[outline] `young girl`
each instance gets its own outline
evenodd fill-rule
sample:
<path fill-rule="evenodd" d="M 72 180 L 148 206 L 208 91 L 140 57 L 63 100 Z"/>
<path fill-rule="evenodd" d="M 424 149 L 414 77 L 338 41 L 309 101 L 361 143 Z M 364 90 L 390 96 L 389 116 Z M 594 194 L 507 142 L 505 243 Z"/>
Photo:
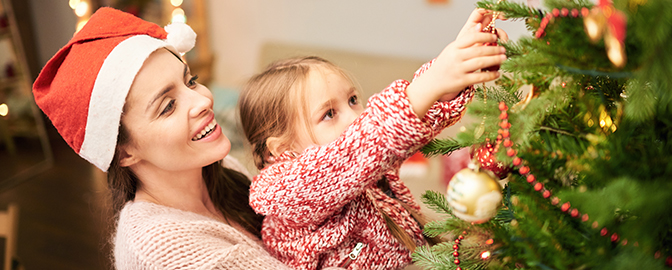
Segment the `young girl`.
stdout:
<path fill-rule="evenodd" d="M 481 25 L 490 21 L 485 10 L 475 10 L 455 42 L 451 44 L 434 60 L 417 71 L 413 82 L 398 80 L 370 99 L 366 110 L 362 107 L 358 92 L 344 71 L 327 61 L 317 57 L 296 58 L 276 62 L 250 80 L 243 90 L 239 103 L 240 114 L 244 131 L 253 149 L 256 166 L 262 171 L 253 181 L 250 191 L 250 203 L 256 212 L 266 216 L 262 228 L 262 238 L 272 254 L 285 263 L 297 269 L 318 269 L 335 266 L 351 269 L 398 269 L 411 263 L 411 254 L 415 247 L 426 243 L 420 226 L 411 214 L 421 209 L 398 176 L 398 170 L 402 162 L 431 140 L 443 129 L 459 120 L 466 104 L 473 97 L 472 84 L 494 79 L 500 75 L 496 72 L 473 72 L 500 63 L 505 59 L 503 47 L 480 45 L 497 40 L 495 35 L 480 32 Z"/>

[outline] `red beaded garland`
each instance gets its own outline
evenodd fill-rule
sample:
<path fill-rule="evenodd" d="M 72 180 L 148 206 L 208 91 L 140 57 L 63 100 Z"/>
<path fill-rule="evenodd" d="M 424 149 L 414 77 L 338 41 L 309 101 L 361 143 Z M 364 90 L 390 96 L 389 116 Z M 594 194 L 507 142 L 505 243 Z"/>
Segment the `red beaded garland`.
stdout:
<path fill-rule="evenodd" d="M 572 9 L 571 12 L 572 17 L 578 17 L 579 13 L 580 12 L 576 9 Z"/>
<path fill-rule="evenodd" d="M 454 253 L 453 251 L 453 256 L 456 257 L 460 256 L 459 255 L 459 252 L 455 251 Z"/>
<path fill-rule="evenodd" d="M 454 251 L 455 250 L 459 250 L 459 246 L 456 244 L 454 245 L 453 246 Z"/>
<path fill-rule="evenodd" d="M 529 183 L 534 183 L 532 182 L 536 181 L 536 177 L 533 175 L 531 174 L 527 176 L 526 181 Z"/>
<path fill-rule="evenodd" d="M 455 259 L 454 262 L 457 266 L 458 265 L 460 264 L 460 260 L 459 259 Z"/>
<path fill-rule="evenodd" d="M 543 188 L 543 184 L 536 181 L 536 176 L 529 174 L 530 168 L 526 166 L 522 166 L 523 160 L 516 156 L 517 151 L 511 148 L 513 145 L 509 139 L 510 134 L 508 129 L 512 126 L 508 121 L 508 115 L 505 111 L 509 109 L 504 102 L 499 102 L 499 108 L 501 110 L 500 117 L 501 121 L 499 125 L 501 129 L 498 131 L 497 142 L 497 148 L 504 137 L 504 144 L 508 156 L 513 158 L 512 164 L 519 168 L 520 175 L 524 175 L 528 174 L 526 177 L 527 182 L 534 185 L 534 190 L 542 192 L 543 197 L 547 199 L 551 196 L 551 192 Z M 564 212 L 568 211 L 571 216 L 575 218 L 581 216 L 581 221 L 586 223 L 589 219 L 589 215 L 580 213 L 577 208 L 571 208 L 570 202 L 566 202 L 559 208 Z M 542 19 L 542 26 L 537 33 L 537 37 L 543 34 L 543 30 L 550 19 L 554 17 L 558 17 L 560 12 L 562 12 L 562 16 L 565 17 L 570 13 L 565 7 L 560 11 L 554 8 L 553 12 Z M 617 242 L 620 238 L 617 233 L 612 233 L 609 239 L 613 242 Z M 672 267 L 672 256 L 668 256 L 665 261 L 665 266 Z M 608 228 L 604 227 L 600 231 L 600 236 L 607 236 L 609 233 Z M 558 205 L 561 200 L 557 197 L 553 197 L 550 202 L 554 205 Z M 590 11 L 585 7 L 581 9 L 581 15 L 586 16 Z M 579 11 L 575 9 L 571 9 L 571 14 L 574 18 L 579 15 Z M 599 225 L 597 221 L 593 221 L 592 226 L 595 230 Z M 626 246 L 628 243 L 628 239 L 622 239 L 621 245 Z M 657 259 L 661 257 L 660 251 L 657 251 L 654 256 Z M 488 239 L 485 243 L 489 245 L 494 242 L 492 239 Z M 633 245 L 636 247 L 640 246 L 636 240 Z M 455 264 L 459 265 L 459 260 L 455 259 Z M 457 251 L 457 244 L 452 247 Z M 455 269 L 462 270 L 459 266 Z M 459 245 L 459 239 L 455 242 Z M 562 84 L 564 89 L 565 83 Z"/>
<path fill-rule="evenodd" d="M 508 114 L 506 112 L 502 112 L 499 117 L 499 119 L 503 120 L 504 119 L 508 119 Z"/>
<path fill-rule="evenodd" d="M 542 194 L 545 199 L 549 198 L 551 196 L 551 192 L 548 190 L 544 190 Z"/>
<path fill-rule="evenodd" d="M 525 166 L 521 167 L 519 170 L 520 174 L 525 175 L 525 174 L 529 173 L 530 170 L 529 167 Z"/>
<path fill-rule="evenodd" d="M 614 242 L 618 241 L 619 237 L 618 234 L 614 233 L 611 235 L 611 241 Z"/>
<path fill-rule="evenodd" d="M 510 147 L 514 144 L 508 139 L 505 139 L 507 140 L 504 140 L 503 145 L 506 147 Z"/>
<path fill-rule="evenodd" d="M 543 184 L 538 182 L 534 185 L 535 192 L 536 191 L 541 191 L 543 188 Z"/>
<path fill-rule="evenodd" d="M 584 16 L 584 17 L 589 15 L 590 11 L 588 8 L 584 7 L 581 10 L 581 15 Z"/>
<path fill-rule="evenodd" d="M 570 215 L 575 218 L 579 216 L 579 211 L 575 208 L 571 210 Z"/>

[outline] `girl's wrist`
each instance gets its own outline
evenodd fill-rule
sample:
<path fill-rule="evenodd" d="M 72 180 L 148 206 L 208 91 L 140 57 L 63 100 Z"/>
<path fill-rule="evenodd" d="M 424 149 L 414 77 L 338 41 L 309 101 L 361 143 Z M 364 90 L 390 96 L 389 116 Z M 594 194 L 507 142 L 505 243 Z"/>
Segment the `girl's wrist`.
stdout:
<path fill-rule="evenodd" d="M 431 91 L 432 83 L 424 83 L 423 77 L 421 76 L 408 85 L 406 89 L 406 94 L 411 105 L 413 111 L 420 120 L 427 112 L 431 107 L 441 96 L 437 95 L 435 91 Z"/>

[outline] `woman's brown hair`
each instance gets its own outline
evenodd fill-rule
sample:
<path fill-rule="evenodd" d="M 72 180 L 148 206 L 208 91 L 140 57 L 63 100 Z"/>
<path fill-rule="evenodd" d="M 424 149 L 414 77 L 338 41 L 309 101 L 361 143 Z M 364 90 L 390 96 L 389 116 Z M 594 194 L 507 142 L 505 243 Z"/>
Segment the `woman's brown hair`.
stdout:
<path fill-rule="evenodd" d="M 223 214 L 224 218 L 238 223 L 248 231 L 256 236 L 261 237 L 260 233 L 263 216 L 256 214 L 253 209 L 249 206 L 249 192 L 250 180 L 242 173 L 223 167 L 220 161 L 207 166 L 202 169 L 203 178 L 207 187 L 210 198 L 217 209 Z M 126 203 L 134 199 L 138 186 L 138 179 L 132 171 L 127 167 L 120 166 L 120 147 L 130 142 L 129 134 L 122 123 L 119 128 L 116 152 L 107 174 L 108 187 L 110 194 L 114 213 L 117 215 Z"/>

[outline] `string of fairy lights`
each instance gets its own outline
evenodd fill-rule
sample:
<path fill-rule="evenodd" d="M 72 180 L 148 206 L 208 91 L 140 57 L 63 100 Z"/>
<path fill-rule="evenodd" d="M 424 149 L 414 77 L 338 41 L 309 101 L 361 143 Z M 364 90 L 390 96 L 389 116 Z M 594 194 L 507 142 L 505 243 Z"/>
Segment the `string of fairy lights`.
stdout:
<path fill-rule="evenodd" d="M 76 32 L 80 30 L 88 21 L 93 11 L 92 6 L 90 0 L 69 0 L 69 5 L 77 17 Z M 184 0 L 162 0 L 166 2 L 169 2 L 172 8 L 172 12 L 170 14 L 170 22 L 172 23 L 177 22 L 186 23 L 187 20 L 185 11 L 182 7 Z"/>

